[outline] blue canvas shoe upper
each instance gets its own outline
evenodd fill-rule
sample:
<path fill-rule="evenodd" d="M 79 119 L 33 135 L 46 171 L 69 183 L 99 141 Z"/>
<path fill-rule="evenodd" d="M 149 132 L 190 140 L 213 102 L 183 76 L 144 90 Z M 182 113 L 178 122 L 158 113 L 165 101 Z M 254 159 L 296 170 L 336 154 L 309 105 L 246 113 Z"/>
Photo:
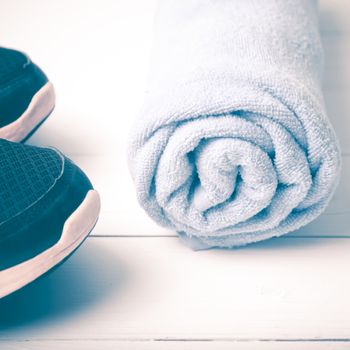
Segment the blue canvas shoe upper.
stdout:
<path fill-rule="evenodd" d="M 92 189 L 92 185 L 86 175 L 70 160 L 54 149 L 41 148 L 27 145 L 14 143 L 0 139 L 0 271 L 16 265 L 33 257 L 55 244 L 60 238 L 64 223 L 83 201 L 88 191 Z"/>
<path fill-rule="evenodd" d="M 21 52 L 14 50 L 0 47 L 0 127 L 10 124 L 20 117 L 27 108 L 34 95 L 48 82 L 48 79 L 41 69 L 32 62 L 28 56 Z"/>

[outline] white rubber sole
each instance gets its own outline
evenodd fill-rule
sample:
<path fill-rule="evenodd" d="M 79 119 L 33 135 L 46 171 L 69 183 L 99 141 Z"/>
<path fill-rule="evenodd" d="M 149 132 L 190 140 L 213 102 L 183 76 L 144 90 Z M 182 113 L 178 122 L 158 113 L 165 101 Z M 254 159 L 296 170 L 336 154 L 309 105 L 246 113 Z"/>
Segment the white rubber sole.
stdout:
<path fill-rule="evenodd" d="M 47 82 L 33 97 L 30 103 L 24 113 L 15 121 L 1 128 L 0 129 L 0 138 L 15 142 L 19 142 L 23 140 L 51 113 L 54 107 L 55 103 L 55 93 L 54 88 L 51 82 Z"/>
<path fill-rule="evenodd" d="M 53 246 L 31 259 L 8 269 L 0 271 L 0 298 L 3 298 L 33 281 L 51 269 L 71 254 L 85 239 L 93 228 L 97 221 L 100 209 L 100 198 L 98 192 L 94 190 L 90 190 L 87 194 L 84 200 L 65 222 L 60 240 Z"/>

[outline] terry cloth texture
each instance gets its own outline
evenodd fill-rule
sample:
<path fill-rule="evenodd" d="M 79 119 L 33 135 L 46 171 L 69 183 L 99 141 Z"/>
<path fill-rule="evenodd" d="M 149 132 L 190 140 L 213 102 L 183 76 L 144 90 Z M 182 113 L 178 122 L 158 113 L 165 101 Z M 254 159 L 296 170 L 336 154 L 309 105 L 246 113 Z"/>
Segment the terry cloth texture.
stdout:
<path fill-rule="evenodd" d="M 322 50 L 318 29 L 316 5 L 314 1 L 300 0 L 162 0 L 157 17 L 153 65 L 145 104 L 132 131 L 129 148 L 129 164 L 140 204 L 155 221 L 164 226 L 174 229 L 194 248 L 221 247 L 234 247 L 280 235 L 297 229 L 313 220 L 325 209 L 336 187 L 340 171 L 340 153 L 335 134 L 327 118 L 321 90 Z"/>

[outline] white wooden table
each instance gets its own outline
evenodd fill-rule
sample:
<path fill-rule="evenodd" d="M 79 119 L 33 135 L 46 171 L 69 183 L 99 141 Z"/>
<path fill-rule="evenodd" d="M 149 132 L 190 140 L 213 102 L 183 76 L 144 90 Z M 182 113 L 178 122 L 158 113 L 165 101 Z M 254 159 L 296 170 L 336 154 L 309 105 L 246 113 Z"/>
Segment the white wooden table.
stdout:
<path fill-rule="evenodd" d="M 343 177 L 337 193 L 326 213 L 308 227 L 287 236 L 235 250 L 218 250 L 194 252 L 181 244 L 173 232 L 157 227 L 138 206 L 126 166 L 125 145 L 130 124 L 142 102 L 150 50 L 152 23 L 155 5 L 154 0 L 58 0 L 54 1 L 30 0 L 0 0 L 0 21 L 1 45 L 19 48 L 28 52 L 46 71 L 56 86 L 58 98 L 56 111 L 30 142 L 34 144 L 55 146 L 72 157 L 90 176 L 102 196 L 103 206 L 99 223 L 88 240 L 68 262 L 51 274 L 0 302 L 0 349 L 146 349 L 164 350 L 227 349 L 350 349 L 350 67 L 350 2 L 346 0 L 320 0 L 320 22 L 326 57 L 324 88 L 329 115 L 340 139 L 344 162 Z"/>

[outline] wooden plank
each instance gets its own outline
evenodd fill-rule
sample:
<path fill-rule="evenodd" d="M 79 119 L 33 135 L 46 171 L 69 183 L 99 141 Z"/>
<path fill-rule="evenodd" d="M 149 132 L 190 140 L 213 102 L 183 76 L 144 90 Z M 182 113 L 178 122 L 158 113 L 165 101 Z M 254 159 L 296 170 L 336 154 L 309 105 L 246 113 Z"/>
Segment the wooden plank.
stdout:
<path fill-rule="evenodd" d="M 318 0 L 319 15 L 320 21 L 320 27 L 321 33 L 325 36 L 334 36 L 349 35 L 350 31 L 350 24 L 349 19 L 350 9 L 350 5 L 349 1 L 345 0 Z"/>
<path fill-rule="evenodd" d="M 275 239 L 241 249 L 193 252 L 174 238 L 89 238 L 85 245 L 63 266 L 49 275 L 19 292 L 0 301 L 0 338 L 3 344 L 16 340 L 125 340 L 200 340 L 204 341 L 247 340 L 345 340 L 350 338 L 350 305 L 348 301 L 350 290 L 349 270 L 350 266 L 350 239 L 295 238 Z"/>
<path fill-rule="evenodd" d="M 324 63 L 323 86 L 324 93 L 326 96 L 329 90 L 339 92 L 344 91 L 349 91 L 350 85 L 350 67 L 348 63 L 350 55 L 350 43 L 347 36 L 339 36 L 335 37 L 322 37 L 322 41 L 324 52 Z"/>
<path fill-rule="evenodd" d="M 284 341 L 280 342 L 272 341 L 216 341 L 136 341 L 96 341 L 91 340 L 87 341 L 41 341 L 19 342 L 8 342 L 3 345 L 2 350 L 48 350 L 46 349 L 65 350 L 67 349 L 72 350 L 94 350 L 98 349 L 111 350 L 200 350 L 266 350 L 331 350 L 348 350 L 350 346 L 349 342 L 345 341 L 335 342 L 329 341 L 323 342 L 311 341 L 307 342 L 303 341 L 293 342 Z"/>
<path fill-rule="evenodd" d="M 55 146 L 64 153 L 85 154 L 100 154 L 124 142 L 127 136 L 127 130 L 142 101 L 152 37 L 152 26 L 156 0 L 136 0 L 126 1 L 104 0 L 103 2 L 94 0 L 78 1 L 63 0 L 46 2 L 39 0 L 29 0 L 24 3 L 20 0 L 13 0 L 3 5 L 0 17 L 1 46 L 15 47 L 28 53 L 45 71 L 54 84 L 57 92 L 57 102 L 55 112 L 29 142 L 34 144 Z"/>
<path fill-rule="evenodd" d="M 343 155 L 350 155 L 350 140 L 349 136 L 350 124 L 350 118 L 348 117 L 350 109 L 349 93 L 345 90 L 338 90 L 334 89 L 329 91 L 325 94 L 325 102 L 329 117 L 334 128 L 341 146 L 342 151 Z"/>

